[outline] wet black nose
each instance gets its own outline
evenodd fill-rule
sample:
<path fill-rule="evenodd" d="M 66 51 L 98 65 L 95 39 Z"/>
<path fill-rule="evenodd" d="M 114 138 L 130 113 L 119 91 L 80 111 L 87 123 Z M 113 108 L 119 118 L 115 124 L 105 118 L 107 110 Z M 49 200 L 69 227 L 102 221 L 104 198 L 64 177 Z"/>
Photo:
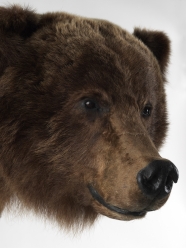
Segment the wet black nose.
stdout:
<path fill-rule="evenodd" d="M 175 165 L 171 162 L 167 160 L 155 160 L 150 163 L 150 164 L 140 171 L 139 172 L 137 176 L 137 181 L 139 186 L 141 190 L 147 197 L 152 198 L 162 198 L 168 195 L 171 191 L 173 184 L 174 183 L 172 182 L 177 183 L 179 174 L 177 169 Z"/>

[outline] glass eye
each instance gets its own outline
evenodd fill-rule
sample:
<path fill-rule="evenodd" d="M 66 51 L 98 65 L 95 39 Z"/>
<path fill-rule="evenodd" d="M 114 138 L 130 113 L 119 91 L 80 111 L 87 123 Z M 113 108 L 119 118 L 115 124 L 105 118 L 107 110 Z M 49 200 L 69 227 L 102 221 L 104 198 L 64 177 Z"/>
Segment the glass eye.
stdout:
<path fill-rule="evenodd" d="M 87 99 L 85 100 L 84 101 L 84 105 L 86 109 L 93 110 L 98 109 L 98 107 L 96 101 L 91 99 Z"/>
<path fill-rule="evenodd" d="M 152 111 L 152 107 L 150 105 L 146 105 L 143 110 L 142 115 L 144 117 L 149 117 L 150 116 Z"/>

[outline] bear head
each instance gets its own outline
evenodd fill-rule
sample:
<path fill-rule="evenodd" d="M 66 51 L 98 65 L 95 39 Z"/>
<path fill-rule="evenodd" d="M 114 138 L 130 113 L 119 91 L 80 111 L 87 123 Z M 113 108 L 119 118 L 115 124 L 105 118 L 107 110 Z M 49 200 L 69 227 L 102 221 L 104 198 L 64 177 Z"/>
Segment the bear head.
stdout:
<path fill-rule="evenodd" d="M 0 210 L 17 198 L 26 208 L 55 219 L 61 224 L 69 227 L 75 224 L 82 225 L 93 222 L 99 213 L 109 217 L 124 220 L 129 220 L 145 216 L 147 212 L 155 210 L 161 207 L 169 197 L 173 182 L 178 182 L 178 172 L 173 163 L 166 159 L 161 158 L 158 151 L 164 140 L 167 128 L 167 116 L 165 92 L 164 88 L 166 68 L 168 63 L 170 50 L 170 43 L 168 37 L 162 32 L 136 28 L 133 35 L 108 21 L 84 18 L 64 13 L 50 13 L 39 15 L 28 9 L 14 6 L 9 8 L 0 8 L 0 163 Z"/>

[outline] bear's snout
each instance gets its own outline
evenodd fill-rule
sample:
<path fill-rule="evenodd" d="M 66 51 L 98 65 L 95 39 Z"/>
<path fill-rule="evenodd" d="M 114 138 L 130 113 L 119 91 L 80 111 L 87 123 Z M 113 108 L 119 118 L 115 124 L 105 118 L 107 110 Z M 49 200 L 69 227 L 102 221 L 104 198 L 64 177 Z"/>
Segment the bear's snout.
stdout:
<path fill-rule="evenodd" d="M 174 183 L 172 182 L 177 183 L 179 175 L 176 167 L 171 161 L 167 160 L 155 160 L 151 162 L 150 162 L 146 167 L 138 172 L 137 176 L 137 180 L 139 187 L 143 193 L 144 194 L 149 198 L 153 198 L 160 199 L 167 196 L 171 191 L 173 184 Z"/>

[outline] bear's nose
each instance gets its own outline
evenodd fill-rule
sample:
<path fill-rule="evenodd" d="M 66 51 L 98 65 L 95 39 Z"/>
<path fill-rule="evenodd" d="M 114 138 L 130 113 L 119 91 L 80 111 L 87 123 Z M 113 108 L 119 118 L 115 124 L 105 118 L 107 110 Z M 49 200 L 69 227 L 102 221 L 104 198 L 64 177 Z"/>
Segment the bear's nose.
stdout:
<path fill-rule="evenodd" d="M 137 181 L 139 186 L 141 190 L 147 197 L 151 198 L 155 198 L 155 197 L 159 199 L 164 197 L 168 195 L 171 191 L 173 183 L 177 183 L 179 175 L 176 166 L 171 162 L 167 160 L 155 160 L 150 163 L 143 169 L 138 172 L 137 177 Z"/>

